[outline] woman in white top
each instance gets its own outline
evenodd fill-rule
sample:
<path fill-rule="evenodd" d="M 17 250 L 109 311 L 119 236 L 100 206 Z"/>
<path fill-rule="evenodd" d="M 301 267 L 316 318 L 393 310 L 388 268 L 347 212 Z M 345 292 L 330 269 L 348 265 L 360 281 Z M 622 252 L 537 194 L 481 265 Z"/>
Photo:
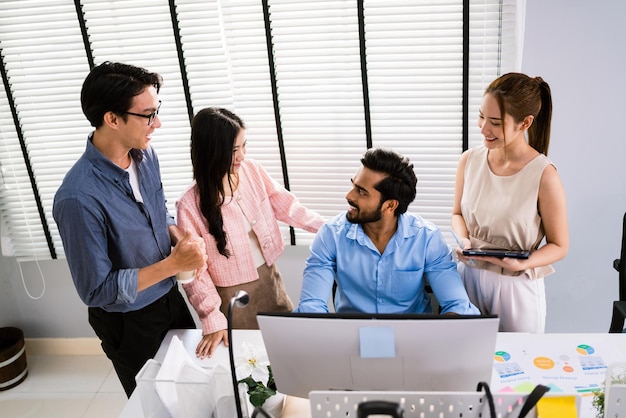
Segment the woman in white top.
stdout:
<path fill-rule="evenodd" d="M 518 73 L 508 73 L 491 82 L 485 92 L 479 114 L 479 126 L 484 137 L 484 145 L 465 151 L 460 158 L 456 177 L 454 205 L 452 215 L 452 228 L 461 238 L 463 248 L 458 248 L 459 270 L 471 300 L 484 314 L 495 314 L 500 317 L 500 331 L 531 332 L 544 332 L 546 311 L 545 288 L 543 278 L 554 271 L 551 264 L 565 257 L 569 244 L 565 193 L 556 169 L 547 157 L 550 135 L 552 104 L 550 88 L 543 79 Z M 531 250 L 529 259 L 503 258 L 480 256 L 465 257 L 461 252 L 464 248 L 523 250 Z"/>

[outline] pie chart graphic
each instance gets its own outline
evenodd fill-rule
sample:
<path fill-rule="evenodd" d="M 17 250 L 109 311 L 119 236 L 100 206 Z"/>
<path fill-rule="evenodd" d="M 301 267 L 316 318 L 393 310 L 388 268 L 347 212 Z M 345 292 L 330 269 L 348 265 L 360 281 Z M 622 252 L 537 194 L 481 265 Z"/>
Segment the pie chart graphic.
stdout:
<path fill-rule="evenodd" d="M 595 352 L 594 348 L 588 345 L 582 344 L 577 346 L 576 350 L 579 354 L 584 355 L 590 355 L 594 353 Z"/>
<path fill-rule="evenodd" d="M 504 351 L 497 351 L 494 356 L 494 360 L 497 362 L 501 362 L 501 363 L 509 361 L 511 357 L 509 353 Z"/>

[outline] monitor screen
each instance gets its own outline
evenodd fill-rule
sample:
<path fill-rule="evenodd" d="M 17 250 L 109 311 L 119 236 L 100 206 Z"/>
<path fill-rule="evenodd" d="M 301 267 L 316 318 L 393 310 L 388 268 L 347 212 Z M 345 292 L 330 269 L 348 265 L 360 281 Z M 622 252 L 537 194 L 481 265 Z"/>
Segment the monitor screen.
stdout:
<path fill-rule="evenodd" d="M 424 314 L 351 314 L 259 313 L 257 317 L 278 390 L 285 394 L 307 398 L 311 390 L 385 390 L 408 391 L 475 391 L 479 381 L 490 382 L 499 320 L 496 316 L 463 316 Z"/>

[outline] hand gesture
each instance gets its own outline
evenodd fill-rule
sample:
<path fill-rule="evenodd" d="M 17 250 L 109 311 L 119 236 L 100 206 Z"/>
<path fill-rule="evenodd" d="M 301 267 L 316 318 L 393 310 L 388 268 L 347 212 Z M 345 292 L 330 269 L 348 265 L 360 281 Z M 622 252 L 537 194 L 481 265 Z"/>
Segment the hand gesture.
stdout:
<path fill-rule="evenodd" d="M 171 256 L 175 261 L 179 271 L 186 271 L 199 269 L 206 263 L 207 255 L 204 240 L 200 237 L 193 237 L 192 233 L 188 230 L 185 230 L 184 236 L 180 239 L 172 251 Z"/>

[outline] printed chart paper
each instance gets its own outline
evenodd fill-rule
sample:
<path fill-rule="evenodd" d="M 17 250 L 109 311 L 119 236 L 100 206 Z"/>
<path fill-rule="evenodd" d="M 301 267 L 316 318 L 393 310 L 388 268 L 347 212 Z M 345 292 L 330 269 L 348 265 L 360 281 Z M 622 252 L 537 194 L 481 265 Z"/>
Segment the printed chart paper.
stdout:
<path fill-rule="evenodd" d="M 494 365 L 492 373 L 492 391 L 497 392 L 529 393 L 538 384 L 548 386 L 551 393 L 577 394 L 581 396 L 581 416 L 593 416 L 591 402 L 594 392 L 603 386 L 608 365 L 621 360 L 617 351 L 612 344 L 601 336 L 588 335 L 583 337 L 565 334 L 554 335 L 522 334 L 519 341 L 515 341 L 505 344 L 497 343 L 494 355 Z"/>

